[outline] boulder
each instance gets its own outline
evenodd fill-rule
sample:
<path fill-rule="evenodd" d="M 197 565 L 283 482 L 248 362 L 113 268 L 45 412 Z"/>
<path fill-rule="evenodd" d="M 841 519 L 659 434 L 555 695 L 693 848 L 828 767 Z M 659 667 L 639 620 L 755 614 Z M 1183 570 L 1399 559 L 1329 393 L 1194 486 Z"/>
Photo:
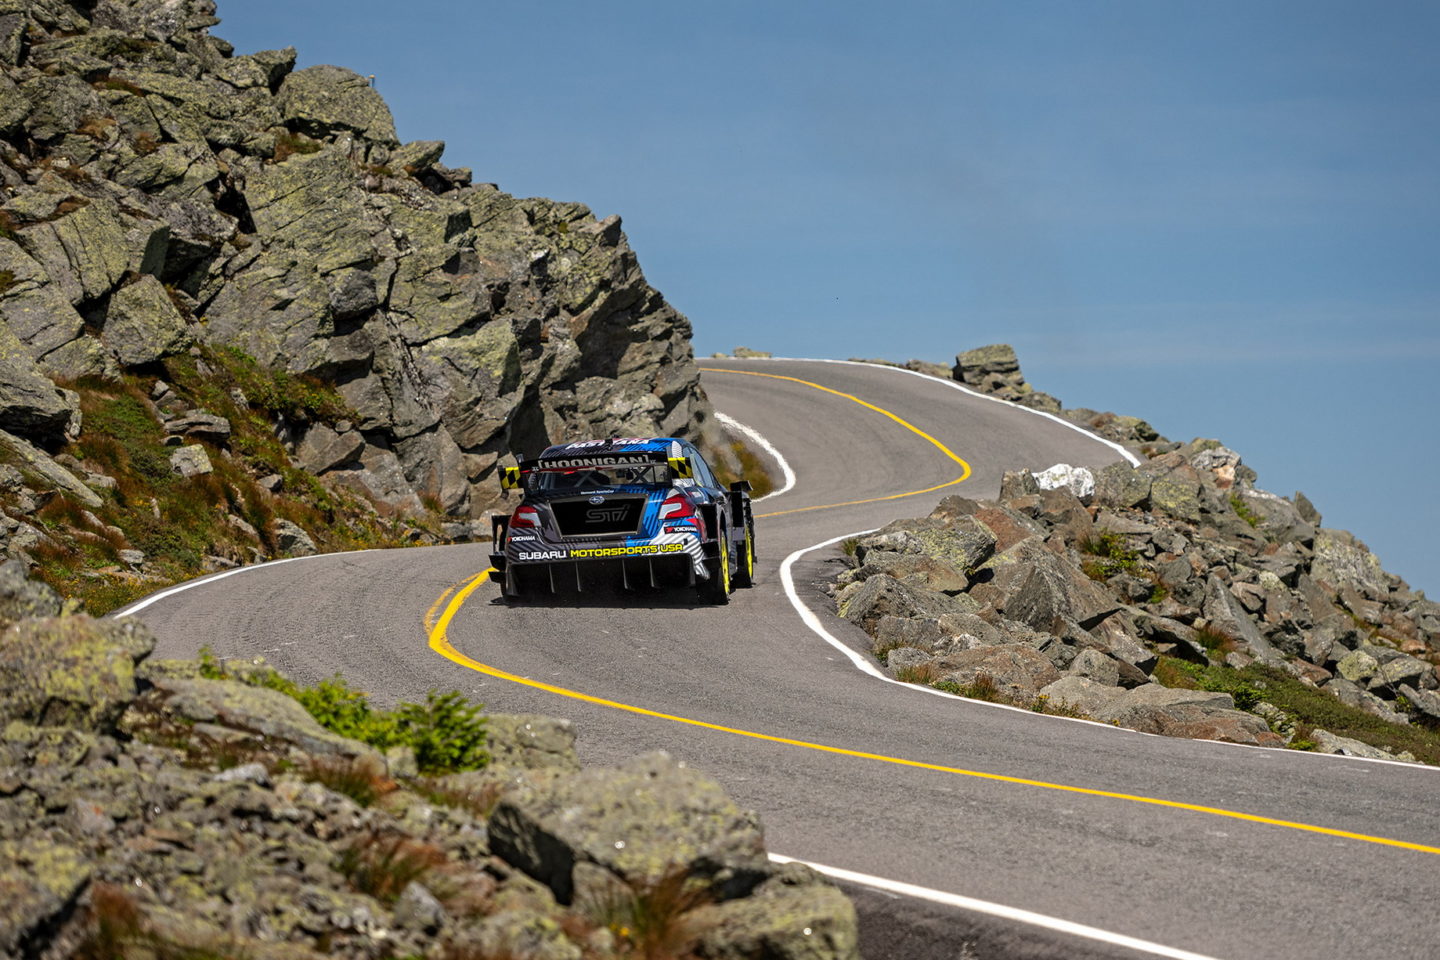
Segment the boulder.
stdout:
<path fill-rule="evenodd" d="M 977 585 L 971 592 L 976 599 L 992 605 L 1007 617 L 1041 631 L 1053 631 L 1057 624 L 1067 620 L 1078 622 L 1084 628 L 1095 626 L 1122 606 L 1115 598 L 1070 563 L 1049 550 L 1036 537 L 1021 542 L 993 558 L 988 566 L 994 576 L 990 582 Z"/>
<path fill-rule="evenodd" d="M 1095 715 L 1095 719 L 1150 733 L 1196 739 L 1210 739 L 1254 745 L 1283 746 L 1283 739 L 1271 732 L 1263 719 L 1235 709 L 1233 699 L 1229 694 L 1167 687 L 1152 683 L 1130 690 L 1110 701 Z"/>
<path fill-rule="evenodd" d="M 568 719 L 532 714 L 508 714 L 486 713 L 486 746 L 491 755 L 490 769 L 536 770 L 543 769 L 579 770 L 579 763 L 575 750 L 575 733 L 573 723 Z"/>
<path fill-rule="evenodd" d="M 214 443 L 221 444 L 228 442 L 232 431 L 231 423 L 227 418 L 212 414 L 202 410 L 194 410 L 165 422 L 165 430 L 168 435 L 190 437 L 207 440 Z"/>
<path fill-rule="evenodd" d="M 1120 682 L 1120 673 L 1118 664 L 1113 658 L 1093 648 L 1080 650 L 1066 671 L 1067 676 L 1080 677 L 1110 687 L 1117 687 Z"/>
<path fill-rule="evenodd" d="M 1095 479 L 1094 503 L 1127 509 L 1143 509 L 1148 505 L 1153 484 L 1151 476 L 1135 468 L 1126 461 L 1118 461 L 1102 467 Z"/>
<path fill-rule="evenodd" d="M 135 666 L 153 651 L 155 639 L 141 623 L 131 620 L 93 620 L 85 615 L 22 620 L 0 633 L 0 726 L 15 719 L 43 726 L 63 726 L 103 732 L 111 731 L 124 709 L 136 697 Z"/>
<path fill-rule="evenodd" d="M 1342 530 L 1322 529 L 1317 532 L 1314 543 L 1314 557 L 1310 574 L 1315 580 L 1324 582 L 1334 589 L 1348 584 L 1370 599 L 1382 599 L 1388 596 L 1386 577 L 1378 557 L 1352 535 Z"/>
<path fill-rule="evenodd" d="M 122 365 L 130 367 L 151 363 L 186 349 L 194 343 L 185 319 L 178 311 L 158 279 L 147 275 L 117 291 L 111 296 L 106 314 L 102 337 Z"/>
<path fill-rule="evenodd" d="M 1064 489 L 1069 491 L 1082 503 L 1089 503 L 1095 492 L 1096 478 L 1090 469 L 1061 463 L 1050 467 L 1035 476 L 1036 483 L 1041 491 Z"/>
<path fill-rule="evenodd" d="M 1083 676 L 1067 675 L 1041 688 L 1038 694 L 1046 697 L 1052 705 L 1067 706 L 1088 716 L 1093 717 L 1112 701 L 1126 692 L 1120 687 L 1098 682 Z"/>
<path fill-rule="evenodd" d="M 0 452 L 8 452 L 11 459 L 24 469 L 36 474 L 49 486 L 64 493 L 84 505 L 93 509 L 101 506 L 103 502 L 99 496 L 71 473 L 43 451 L 21 438 L 0 430 Z"/>
<path fill-rule="evenodd" d="M 1410 656 L 1400 655 L 1380 664 L 1367 683 L 1367 689 L 1373 692 L 1392 695 L 1400 684 L 1420 684 L 1427 678 L 1434 678 L 1433 668 L 1431 664 Z"/>
<path fill-rule="evenodd" d="M 745 898 L 702 907 L 693 915 L 700 932 L 694 955 L 712 960 L 822 960 L 859 960 L 858 927 L 853 905 L 843 893 L 808 869 L 791 863 Z"/>
<path fill-rule="evenodd" d="M 57 439 L 63 437 L 67 426 L 76 412 L 76 405 L 42 373 L 29 353 L 13 332 L 7 318 L 0 315 L 0 352 L 0 429 L 40 439 Z M 0 301 L 0 312 L 4 302 Z"/>
<path fill-rule="evenodd" d="M 761 829 L 753 814 L 739 809 L 716 782 L 663 753 L 651 753 L 612 767 L 592 767 L 576 773 L 553 770 L 530 771 L 519 776 L 503 795 L 489 822 L 489 838 L 494 852 L 550 888 L 560 903 L 570 903 L 577 893 L 577 866 L 596 865 L 631 885 L 654 884 L 676 869 L 721 887 L 739 877 L 762 875 L 768 866 Z"/>
<path fill-rule="evenodd" d="M 916 617 L 939 617 L 945 614 L 974 612 L 975 604 L 964 596 L 953 598 L 938 592 L 916 588 L 900 582 L 887 575 L 879 574 L 868 578 L 850 594 L 842 598 L 839 615 L 871 632 L 881 618 L 888 615 L 905 618 Z"/>
<path fill-rule="evenodd" d="M 1029 469 L 1023 469 L 1018 471 L 1007 471 L 1003 474 L 1000 491 L 998 498 L 1001 502 L 1005 502 L 1040 493 L 1040 488 L 1037 480 Z"/>
<path fill-rule="evenodd" d="M 78 846 L 42 835 L 0 840 L 0 897 L 6 905 L 0 912 L 0 955 L 8 957 L 25 955 L 41 934 L 53 929 L 74 912 L 77 899 L 89 884 L 95 870 L 95 862 Z"/>
<path fill-rule="evenodd" d="M 1430 690 L 1419 689 L 1403 683 L 1399 688 L 1399 693 L 1408 700 L 1414 713 L 1431 725 L 1440 724 L 1440 694 Z"/>
<path fill-rule="evenodd" d="M 317 475 L 356 462 L 364 446 L 364 440 L 359 431 L 352 430 L 343 434 L 337 432 L 330 426 L 323 423 L 314 423 L 308 429 L 296 448 L 295 458 L 308 471 Z"/>
<path fill-rule="evenodd" d="M 1339 736 L 1321 728 L 1314 728 L 1310 734 L 1310 739 L 1316 744 L 1315 749 L 1317 753 L 1385 760 L 1394 760 L 1396 757 L 1380 749 L 1350 738 Z"/>
<path fill-rule="evenodd" d="M 25 566 L 20 560 L 11 559 L 0 565 L 0 631 L 25 618 L 47 618 L 59 616 L 62 606 L 61 597 L 50 587 L 41 581 L 28 579 Z"/>
<path fill-rule="evenodd" d="M 874 575 L 882 573 L 909 585 L 940 592 L 951 593 L 964 591 L 969 585 L 969 579 L 964 571 L 945 561 L 924 555 L 913 554 L 907 555 L 872 550 L 867 553 L 867 562 L 854 571 L 853 578 L 858 581 L 862 581 Z"/>
<path fill-rule="evenodd" d="M 377 751 L 363 743 L 340 736 L 322 727 L 297 700 L 279 691 L 238 681 L 188 677 L 162 669 L 141 672 L 149 687 L 126 708 L 117 725 L 122 733 L 163 738 L 183 729 L 216 743 L 234 743 L 238 738 L 283 758 L 291 749 L 318 756 L 369 757 L 379 761 Z"/>
<path fill-rule="evenodd" d="M 1180 453 L 1176 452 L 1157 457 L 1142 464 L 1139 470 L 1151 476 L 1150 508 L 1156 512 L 1192 523 L 1199 523 L 1201 519 L 1202 487 L 1198 472 L 1185 459 Z"/>
<path fill-rule="evenodd" d="M 1224 583 L 1212 574 L 1207 580 L 1203 610 L 1211 628 L 1245 645 L 1252 656 L 1268 662 L 1282 662 L 1283 658 L 1275 647 L 1263 637 L 1257 625 Z"/>
<path fill-rule="evenodd" d="M 279 88 L 279 108 L 288 126 L 306 135 L 320 139 L 351 133 L 366 141 L 388 145 L 398 145 L 391 113 L 383 99 L 366 78 L 345 68 L 329 65 L 319 65 L 291 73 L 285 77 Z"/>
<path fill-rule="evenodd" d="M 291 521 L 277 518 L 272 525 L 273 536 L 278 552 L 286 556 L 307 556 L 316 554 L 318 550 L 313 540 L 305 530 Z"/>
<path fill-rule="evenodd" d="M 204 447 L 199 445 L 189 445 L 178 448 L 171 454 L 170 461 L 172 472 L 182 477 L 188 478 L 213 473 L 213 467 L 208 454 Z"/>
<path fill-rule="evenodd" d="M 1059 672 L 1046 656 L 1030 645 L 1011 643 L 943 654 L 935 659 L 934 666 L 943 673 L 943 679 L 962 684 L 972 684 L 982 674 L 991 678 L 1002 695 L 1017 701 L 1029 701 L 1045 686 L 1060 678 Z"/>

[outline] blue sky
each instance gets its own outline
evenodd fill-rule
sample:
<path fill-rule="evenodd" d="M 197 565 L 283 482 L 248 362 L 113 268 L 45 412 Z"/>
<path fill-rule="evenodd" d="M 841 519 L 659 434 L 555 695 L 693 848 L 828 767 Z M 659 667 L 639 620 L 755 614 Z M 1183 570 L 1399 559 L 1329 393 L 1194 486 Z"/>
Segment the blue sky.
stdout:
<path fill-rule="evenodd" d="M 1073 405 L 1143 416 L 1175 440 L 1213 435 L 1239 451 L 1273 492 L 1305 491 L 1332 524 L 1359 534 L 1393 572 L 1440 598 L 1440 499 L 1430 491 L 1440 465 L 1440 86 L 1440 5 L 1432 2 L 1307 2 L 1135 0 L 857 3 L 847 0 L 764 2 L 438 2 L 221 0 L 219 34 L 245 52 L 294 44 L 302 66 L 333 62 L 376 77 L 404 139 L 445 139 L 446 161 L 512 193 L 584 201 L 601 216 L 618 212 L 650 281 L 693 321 L 698 354 L 746 345 L 786 355 L 951 360 L 956 351 L 992 342 L 1014 343 L 1030 382 Z"/>

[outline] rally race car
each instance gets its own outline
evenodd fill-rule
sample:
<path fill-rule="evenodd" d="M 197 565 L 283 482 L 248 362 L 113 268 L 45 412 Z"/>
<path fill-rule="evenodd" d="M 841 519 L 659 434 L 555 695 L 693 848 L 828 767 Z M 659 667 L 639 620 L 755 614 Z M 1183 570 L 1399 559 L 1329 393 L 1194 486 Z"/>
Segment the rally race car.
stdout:
<path fill-rule="evenodd" d="M 624 589 L 693 586 L 708 603 L 726 604 L 733 588 L 752 585 L 755 559 L 754 532 L 748 482 L 740 480 L 723 489 L 694 445 L 677 438 L 614 438 L 549 446 L 538 457 L 501 470 L 502 488 L 521 490 L 521 502 L 509 517 L 494 517 L 491 561 L 507 601 L 618 585 Z"/>

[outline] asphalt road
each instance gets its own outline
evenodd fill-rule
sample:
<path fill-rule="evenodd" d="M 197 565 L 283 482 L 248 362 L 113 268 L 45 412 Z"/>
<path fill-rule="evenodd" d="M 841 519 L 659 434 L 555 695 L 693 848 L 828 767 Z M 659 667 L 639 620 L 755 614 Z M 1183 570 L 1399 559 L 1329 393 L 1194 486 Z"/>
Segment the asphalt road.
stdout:
<path fill-rule="evenodd" d="M 460 603 L 451 591 L 485 568 L 488 544 L 337 555 L 249 569 L 158 600 L 139 613 L 161 636 L 161 655 L 191 655 L 204 642 L 223 655 L 263 655 L 297 678 L 313 680 L 339 671 L 383 701 L 421 697 L 429 688 L 462 689 L 498 711 L 556 713 L 577 721 L 583 760 L 601 763 L 660 748 L 717 777 L 737 800 L 760 811 L 772 852 L 1079 924 L 1183 951 L 1224 958 L 1440 958 L 1440 855 L 1381 840 L 1440 848 L 1440 770 L 1158 737 L 928 694 L 868 676 L 802 621 L 778 574 L 782 560 L 823 541 L 926 512 L 946 493 L 993 497 L 1004 470 L 1064 463 L 1100 465 L 1118 458 L 1116 450 L 1052 420 L 893 369 L 816 361 L 705 361 L 704 385 L 718 409 L 764 434 L 793 466 L 796 486 L 758 505 L 759 583 L 719 609 L 667 597 L 641 606 L 600 598 L 584 604 L 511 608 L 496 604 L 497 587 L 483 582 Z M 1136 957 L 1146 953 L 961 908 L 850 887 L 862 908 L 866 957 Z M 836 572 L 836 547 L 825 547 L 793 559 L 794 592 L 838 643 L 863 651 L 866 637 L 836 617 L 816 585 Z M 520 679 L 506 679 L 456 663 L 429 648 L 425 623 L 443 615 L 456 655 Z M 667 717 L 634 712 L 595 700 L 642 708 Z"/>

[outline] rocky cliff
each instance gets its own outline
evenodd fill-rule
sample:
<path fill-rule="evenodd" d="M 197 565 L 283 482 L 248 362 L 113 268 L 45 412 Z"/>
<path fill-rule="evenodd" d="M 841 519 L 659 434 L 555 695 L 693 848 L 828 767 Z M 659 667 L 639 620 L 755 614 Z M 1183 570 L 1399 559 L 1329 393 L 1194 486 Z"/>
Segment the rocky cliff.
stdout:
<path fill-rule="evenodd" d="M 953 370 L 954 379 L 1006 399 L 1059 414 L 1135 449 L 1141 464 L 1115 463 L 1097 473 L 1060 464 L 1042 471 L 1007 474 L 997 501 L 949 497 L 928 517 L 897 521 L 851 544 L 852 567 L 833 585 L 839 611 L 874 637 L 874 651 L 898 679 L 1161 734 L 1440 763 L 1440 607 L 1393 574 L 1352 533 L 1323 527 L 1321 515 L 1301 493 L 1287 499 L 1265 491 L 1238 454 L 1214 440 L 1168 441 L 1142 420 L 1088 410 L 1069 410 L 1024 382 L 1013 349 L 999 345 L 960 354 Z"/>
<path fill-rule="evenodd" d="M 296 70 L 294 49 L 240 55 L 208 31 L 218 23 L 212 0 L 0 0 L 0 428 L 51 451 L 86 432 L 78 387 L 165 375 L 167 358 L 220 349 L 237 352 L 263 368 L 332 384 L 347 407 L 345 417 L 273 416 L 272 425 L 301 464 L 391 509 L 419 511 L 423 503 L 455 517 L 477 516 L 491 502 L 495 463 L 507 453 L 532 452 L 557 437 L 617 434 L 702 434 L 711 416 L 691 353 L 688 322 L 647 284 L 615 216 L 599 221 L 582 204 L 515 198 L 440 163 L 442 142 L 398 143 L 390 110 L 365 78 L 335 65 Z"/>

